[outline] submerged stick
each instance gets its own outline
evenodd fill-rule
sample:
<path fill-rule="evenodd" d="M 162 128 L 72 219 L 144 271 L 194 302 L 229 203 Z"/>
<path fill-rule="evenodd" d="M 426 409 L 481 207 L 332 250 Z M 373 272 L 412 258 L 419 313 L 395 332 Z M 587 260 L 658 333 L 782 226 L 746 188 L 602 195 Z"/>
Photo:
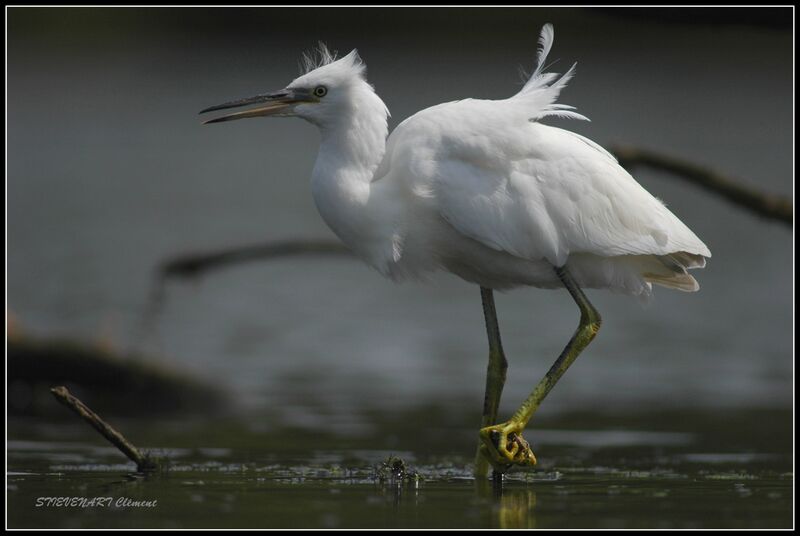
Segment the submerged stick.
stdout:
<path fill-rule="evenodd" d="M 209 270 L 243 262 L 288 256 L 307 255 L 349 255 L 350 251 L 342 243 L 331 240 L 319 240 L 302 239 L 298 240 L 284 240 L 231 248 L 215 252 L 181 255 L 167 260 L 161 264 L 159 271 L 162 277 L 188 277 L 197 276 Z"/>
<path fill-rule="evenodd" d="M 87 422 L 131 460 L 136 463 L 138 472 L 156 472 L 160 467 L 158 462 L 149 456 L 143 454 L 120 433 L 101 418 L 80 400 L 70 393 L 66 387 L 61 386 L 51 388 L 51 392 L 58 401 L 72 410 Z"/>
<path fill-rule="evenodd" d="M 621 165 L 626 168 L 642 165 L 669 172 L 725 198 L 738 206 L 746 208 L 761 216 L 779 221 L 790 226 L 793 225 L 793 205 L 791 200 L 783 196 L 762 192 L 744 185 L 740 181 L 690 162 L 643 149 L 627 146 L 618 146 L 611 149 Z"/>

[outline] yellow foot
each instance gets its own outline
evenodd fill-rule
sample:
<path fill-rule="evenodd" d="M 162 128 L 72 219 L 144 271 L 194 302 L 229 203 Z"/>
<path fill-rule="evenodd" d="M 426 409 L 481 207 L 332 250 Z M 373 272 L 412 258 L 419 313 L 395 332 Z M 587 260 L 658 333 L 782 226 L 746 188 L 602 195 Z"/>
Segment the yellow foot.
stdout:
<path fill-rule="evenodd" d="M 537 462 L 528 442 L 521 436 L 522 426 L 512 421 L 483 428 L 479 433 L 483 444 L 480 449 L 481 453 L 485 456 L 496 470 L 503 472 L 509 469 L 511 465 L 534 466 Z"/>

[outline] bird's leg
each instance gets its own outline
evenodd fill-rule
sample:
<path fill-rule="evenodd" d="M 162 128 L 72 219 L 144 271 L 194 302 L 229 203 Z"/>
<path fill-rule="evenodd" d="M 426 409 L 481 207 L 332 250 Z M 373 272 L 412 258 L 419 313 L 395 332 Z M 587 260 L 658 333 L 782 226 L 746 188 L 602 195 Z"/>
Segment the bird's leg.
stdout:
<path fill-rule="evenodd" d="M 507 363 L 502 346 L 492 289 L 481 287 L 481 295 L 489 347 L 489 360 L 487 370 L 486 385 L 481 428 L 493 425 L 497 422 L 498 409 L 506 377 Z M 482 446 L 480 442 L 476 457 L 474 472 L 476 478 L 484 478 L 489 470 L 489 458 L 481 452 Z M 496 476 L 500 476 L 499 472 Z"/>
<path fill-rule="evenodd" d="M 601 325 L 601 316 L 586 297 L 565 267 L 556 268 L 557 274 L 579 307 L 581 314 L 579 326 L 567 345 L 550 369 L 513 416 L 507 422 L 482 428 L 479 434 L 487 453 L 495 466 L 506 464 L 533 465 L 537 462 L 526 441 L 521 438 L 521 433 L 543 400 L 571 364 L 596 335 Z"/>

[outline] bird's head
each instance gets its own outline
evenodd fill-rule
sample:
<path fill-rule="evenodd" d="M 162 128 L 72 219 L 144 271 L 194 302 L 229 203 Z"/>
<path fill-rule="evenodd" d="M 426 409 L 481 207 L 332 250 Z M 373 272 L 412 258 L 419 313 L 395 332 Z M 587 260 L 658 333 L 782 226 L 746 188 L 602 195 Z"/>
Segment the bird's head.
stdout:
<path fill-rule="evenodd" d="M 316 58 L 311 55 L 303 55 L 303 74 L 294 80 L 283 89 L 277 91 L 228 102 L 204 109 L 200 113 L 254 105 L 254 107 L 208 120 L 204 124 L 228 121 L 245 118 L 269 116 L 280 117 L 300 117 L 321 127 L 329 126 L 345 116 L 374 94 L 371 86 L 366 82 L 364 75 L 366 68 L 355 49 L 339 60 L 321 43 Z"/>

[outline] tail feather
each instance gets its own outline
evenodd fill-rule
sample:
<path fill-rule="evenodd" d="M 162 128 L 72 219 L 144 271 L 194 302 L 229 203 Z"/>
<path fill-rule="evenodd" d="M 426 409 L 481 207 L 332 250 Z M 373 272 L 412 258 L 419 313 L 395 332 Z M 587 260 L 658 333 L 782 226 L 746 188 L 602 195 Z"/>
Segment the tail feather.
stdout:
<path fill-rule="evenodd" d="M 676 262 L 682 265 L 687 269 L 704 268 L 706 264 L 706 256 L 681 251 L 669 255 L 672 261 Z"/>
<path fill-rule="evenodd" d="M 676 252 L 671 254 L 655 257 L 661 264 L 660 269 L 653 270 L 651 265 L 650 271 L 641 274 L 646 281 L 662 286 L 688 292 L 694 292 L 699 290 L 699 285 L 695 278 L 687 273 L 689 269 L 697 268 L 701 268 L 705 266 L 705 259 L 702 255 L 697 255 L 685 252 Z"/>
<path fill-rule="evenodd" d="M 699 290 L 700 286 L 696 279 L 692 276 L 688 274 L 674 274 L 670 276 L 661 276 L 647 273 L 642 275 L 646 281 L 655 284 L 665 287 L 683 291 L 686 292 L 695 292 Z"/>

